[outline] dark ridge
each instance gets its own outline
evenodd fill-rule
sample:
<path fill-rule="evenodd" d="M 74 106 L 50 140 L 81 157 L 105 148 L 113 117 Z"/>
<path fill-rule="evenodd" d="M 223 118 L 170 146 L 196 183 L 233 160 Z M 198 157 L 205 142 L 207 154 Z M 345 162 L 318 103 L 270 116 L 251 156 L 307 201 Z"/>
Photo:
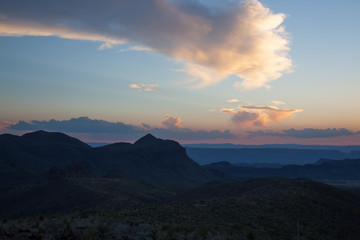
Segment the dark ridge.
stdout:
<path fill-rule="evenodd" d="M 24 134 L 25 135 L 21 136 L 21 140 L 25 141 L 28 145 L 29 144 L 39 145 L 37 144 L 46 145 L 59 145 L 57 144 L 64 145 L 70 145 L 79 147 L 90 148 L 90 146 L 83 142 L 75 138 L 69 136 L 63 133 L 57 132 L 48 132 L 41 130 L 33 132 Z"/>
<path fill-rule="evenodd" d="M 118 142 L 120 143 L 114 143 L 103 146 L 97 147 L 97 149 L 102 149 L 111 151 L 115 152 L 116 151 L 123 151 L 132 150 L 134 149 L 134 145 L 129 143 L 124 143 Z"/>

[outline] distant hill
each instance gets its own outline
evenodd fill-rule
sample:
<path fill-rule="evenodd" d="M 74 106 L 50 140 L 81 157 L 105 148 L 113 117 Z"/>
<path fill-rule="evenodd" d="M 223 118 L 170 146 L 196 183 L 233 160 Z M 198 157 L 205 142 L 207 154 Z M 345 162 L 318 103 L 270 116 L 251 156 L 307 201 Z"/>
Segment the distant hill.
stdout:
<path fill-rule="evenodd" d="M 186 150 L 188 155 L 198 163 L 202 165 L 223 161 L 226 161 L 235 164 L 247 164 L 251 165 L 262 164 L 282 164 L 280 165 L 296 164 L 301 165 L 314 163 L 320 159 L 324 158 L 338 160 L 348 158 L 360 158 L 360 151 L 355 151 L 348 153 L 342 152 L 338 150 L 329 150 L 307 149 L 272 148 L 244 148 L 240 149 L 232 148 L 193 148 L 187 147 Z"/>
<path fill-rule="evenodd" d="M 298 178 L 305 178 L 325 181 L 326 180 L 338 181 L 341 180 L 360 180 L 360 159 L 331 160 L 327 159 L 322 159 L 314 164 L 307 164 L 302 166 L 296 165 L 287 165 L 280 168 L 266 168 L 244 167 L 231 164 L 227 162 L 223 162 L 213 163 L 205 166 L 214 169 L 215 169 L 231 176 L 236 179 L 243 179 L 265 177 L 275 177 Z"/>

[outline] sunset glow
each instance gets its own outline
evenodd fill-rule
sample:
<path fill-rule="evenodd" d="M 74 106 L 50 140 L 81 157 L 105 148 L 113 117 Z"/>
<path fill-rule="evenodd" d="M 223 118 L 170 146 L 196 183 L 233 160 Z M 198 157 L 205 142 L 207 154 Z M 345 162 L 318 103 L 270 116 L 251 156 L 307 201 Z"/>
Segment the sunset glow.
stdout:
<path fill-rule="evenodd" d="M 177 140 L 183 143 L 220 143 L 253 144 L 282 143 L 345 145 L 360 145 L 360 86 L 359 49 L 360 33 L 358 29 L 360 1 L 350 0 L 345 3 L 324 1 L 276 1 L 262 0 L 230 1 L 196 1 L 156 0 L 122 1 L 79 0 L 75 1 L 22 1 L 2 0 L 0 7 L 0 133 L 20 134 L 35 130 L 61 131 L 89 142 L 133 141 L 150 132 L 158 137 Z"/>

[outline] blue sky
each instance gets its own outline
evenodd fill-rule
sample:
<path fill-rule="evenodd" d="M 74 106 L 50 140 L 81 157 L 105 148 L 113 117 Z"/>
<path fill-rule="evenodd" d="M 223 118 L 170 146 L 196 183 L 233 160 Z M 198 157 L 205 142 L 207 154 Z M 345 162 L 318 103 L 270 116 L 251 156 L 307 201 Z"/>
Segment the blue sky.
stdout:
<path fill-rule="evenodd" d="M 145 131 L 154 131 L 167 137 L 184 141 L 230 142 L 246 144 L 277 143 L 360 144 L 359 128 L 360 116 L 359 82 L 360 31 L 358 27 L 360 2 L 354 0 L 340 1 L 283 1 L 267 0 L 245 2 L 262 8 L 257 8 L 260 15 L 265 17 L 256 27 L 260 28 L 276 18 L 284 18 L 282 23 L 269 31 L 257 31 L 267 37 L 285 26 L 286 33 L 280 33 L 281 39 L 270 37 L 263 43 L 247 30 L 244 21 L 248 19 L 251 23 L 259 19 L 242 13 L 248 10 L 242 1 L 230 1 L 241 7 L 235 8 L 227 14 L 235 18 L 222 17 L 222 11 L 229 11 L 224 1 L 214 1 L 215 5 L 206 7 L 216 14 L 210 14 L 193 1 L 168 1 L 162 0 L 130 2 L 118 1 L 128 8 L 129 16 L 119 17 L 108 9 L 96 8 L 98 1 L 91 1 L 86 8 L 91 15 L 75 13 L 76 6 L 86 5 L 84 1 L 55 1 L 54 5 L 69 15 L 58 13 L 43 1 L 35 0 L 31 8 L 26 8 L 26 1 L 5 1 L 0 2 L 0 110 L 1 132 L 21 133 L 41 126 L 20 126 L 19 121 L 41 121 L 58 120 L 60 125 L 71 124 L 68 120 L 86 117 L 112 123 L 118 122 L 142 128 L 143 123 L 151 127 L 134 133 L 119 132 L 110 136 L 106 132 L 96 135 L 89 128 L 87 134 L 73 129 L 69 133 L 87 140 L 106 141 L 132 141 Z M 307 139 L 294 136 L 276 136 L 290 129 L 311 133 Z M 248 71 L 238 70 L 248 63 L 241 58 L 252 59 L 255 55 L 265 57 L 255 61 L 260 63 Z M 279 50 L 292 62 L 292 67 L 287 66 L 284 57 L 278 61 L 284 65 L 278 71 L 273 70 Z M 58 30 L 59 26 L 71 29 L 71 39 Z M 210 39 L 200 34 L 209 26 L 213 28 Z M 218 133 L 195 138 L 201 129 L 208 133 L 214 130 Z M 183 13 L 195 20 L 190 25 L 184 20 Z M 215 74 L 221 77 L 201 78 L 204 73 Z M 233 44 L 237 47 L 237 57 L 232 56 Z M 160 19 L 151 16 L 158 11 L 163 14 Z M 144 88 L 130 88 L 135 84 L 143 84 Z M 146 14 L 142 20 L 141 10 L 145 5 Z M 174 19 L 168 11 L 177 10 Z M 44 31 L 54 36 L 42 36 Z M 249 134 L 258 131 L 269 134 Z M 188 137 L 178 137 L 186 131 Z M 279 44 L 283 38 L 289 43 Z M 245 47 L 252 44 L 252 52 Z M 224 134 L 226 130 L 230 130 L 231 136 Z M 196 65 L 195 72 L 188 67 Z M 244 78 L 249 84 L 241 85 Z M 265 73 L 265 77 L 259 77 L 258 73 Z M 244 19 L 236 23 L 232 19 Z M 143 91 L 147 87 L 155 91 Z M 239 101 L 229 103 L 230 98 Z M 270 79 L 275 73 L 280 76 Z M 47 125 L 48 130 L 57 130 Z M 119 44 L 124 38 L 127 43 Z M 205 57 L 199 55 L 202 50 Z"/>

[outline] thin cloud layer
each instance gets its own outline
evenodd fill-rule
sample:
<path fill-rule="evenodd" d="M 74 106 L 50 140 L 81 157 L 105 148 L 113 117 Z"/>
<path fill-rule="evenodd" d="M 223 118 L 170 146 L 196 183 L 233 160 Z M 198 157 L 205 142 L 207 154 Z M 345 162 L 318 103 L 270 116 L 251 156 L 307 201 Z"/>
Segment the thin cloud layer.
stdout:
<path fill-rule="evenodd" d="M 279 105 L 285 105 L 286 103 L 282 101 L 274 100 L 272 102 L 273 104 L 278 106 Z"/>
<path fill-rule="evenodd" d="M 235 83 L 235 87 L 250 89 L 265 86 L 270 82 L 280 77 L 283 73 L 291 71 L 292 62 L 288 55 L 289 49 L 289 41 L 282 25 L 285 18 L 285 14 L 276 14 L 264 6 L 257 0 L 235 1 L 220 1 L 215 4 L 205 1 L 138 0 L 107 1 L 93 0 L 56 0 L 52 1 L 42 0 L 1 0 L 0 5 L 0 36 L 57 36 L 63 38 L 104 42 L 98 49 L 106 49 L 119 44 L 129 43 L 143 46 L 143 50 L 148 49 L 159 52 L 184 64 L 183 71 L 193 76 L 193 81 L 200 87 L 216 83 L 230 75 L 235 75 L 244 80 Z"/>
<path fill-rule="evenodd" d="M 239 100 L 237 99 L 231 99 L 227 100 L 228 103 L 232 103 L 239 102 Z"/>
<path fill-rule="evenodd" d="M 268 122 L 277 122 L 284 119 L 291 117 L 295 113 L 304 111 L 300 109 L 280 109 L 276 107 L 270 106 L 238 106 L 239 110 L 224 108 L 220 112 L 231 114 L 233 115 L 231 119 L 234 124 L 241 126 L 262 127 L 267 127 Z"/>
<path fill-rule="evenodd" d="M 351 136 L 360 134 L 360 132 L 356 132 L 345 128 L 332 128 L 322 129 L 306 128 L 299 130 L 291 128 L 292 129 L 283 130 L 282 132 L 264 131 L 261 130 L 257 131 L 248 131 L 249 137 L 275 136 L 284 137 L 305 138 L 330 138 L 344 136 Z"/>
<path fill-rule="evenodd" d="M 147 92 L 158 91 L 158 85 L 156 84 L 133 84 L 129 85 L 130 88 L 137 89 L 139 91 L 143 91 Z"/>
<path fill-rule="evenodd" d="M 144 123 L 140 126 L 133 125 L 120 122 L 110 122 L 102 120 L 92 119 L 87 117 L 71 118 L 73 119 L 58 121 L 60 120 L 38 121 L 34 120 L 29 122 L 21 121 L 7 125 L 7 129 L 11 130 L 26 131 L 44 130 L 64 132 L 89 142 L 94 141 L 133 141 L 138 139 L 148 133 L 151 133 L 158 137 L 179 140 L 200 140 L 223 139 L 236 139 L 236 136 L 232 134 L 229 130 L 222 131 L 214 130 L 210 131 L 200 130 L 196 131 L 189 129 L 180 127 L 180 118 L 172 117 L 167 115 L 162 123 L 162 128 L 154 128 Z"/>

